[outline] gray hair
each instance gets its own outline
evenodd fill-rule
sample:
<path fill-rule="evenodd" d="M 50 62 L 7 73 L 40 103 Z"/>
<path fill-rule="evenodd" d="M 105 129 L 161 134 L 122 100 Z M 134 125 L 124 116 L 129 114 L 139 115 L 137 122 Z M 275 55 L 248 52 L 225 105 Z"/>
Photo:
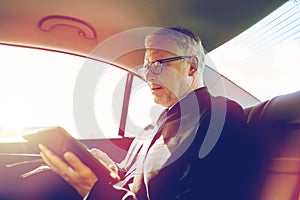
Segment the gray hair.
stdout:
<path fill-rule="evenodd" d="M 145 46 L 146 48 L 150 48 L 150 40 L 155 37 L 158 36 L 166 36 L 170 38 L 175 43 L 179 50 L 185 54 L 185 55 L 182 56 L 192 56 L 192 55 L 197 57 L 199 61 L 198 64 L 199 71 L 202 75 L 204 69 L 205 63 L 205 53 L 200 39 L 198 35 L 197 35 L 191 31 L 185 28 L 177 27 L 172 27 L 170 28 L 164 28 L 160 29 L 149 35 L 145 38 Z"/>

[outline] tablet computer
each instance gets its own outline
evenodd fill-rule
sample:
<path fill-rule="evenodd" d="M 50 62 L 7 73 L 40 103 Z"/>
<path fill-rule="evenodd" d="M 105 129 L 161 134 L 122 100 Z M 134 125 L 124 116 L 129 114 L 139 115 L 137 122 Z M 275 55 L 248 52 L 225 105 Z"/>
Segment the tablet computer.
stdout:
<path fill-rule="evenodd" d="M 51 151 L 59 156 L 64 160 L 63 155 L 68 151 L 72 152 L 86 165 L 93 171 L 100 180 L 111 182 L 120 180 L 120 176 L 111 169 L 102 161 L 97 159 L 90 153 L 85 145 L 81 141 L 77 140 L 70 135 L 66 130 L 60 127 L 50 127 L 46 128 L 41 128 L 33 130 L 26 132 L 23 136 L 34 148 L 38 148 L 38 144 L 43 144 L 47 146 Z"/>

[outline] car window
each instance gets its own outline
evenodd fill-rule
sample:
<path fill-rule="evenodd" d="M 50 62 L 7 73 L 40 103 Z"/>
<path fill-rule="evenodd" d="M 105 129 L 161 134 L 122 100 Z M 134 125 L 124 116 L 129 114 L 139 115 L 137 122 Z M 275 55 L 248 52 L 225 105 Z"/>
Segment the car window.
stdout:
<path fill-rule="evenodd" d="M 0 141 L 14 141 L 20 139 L 19 135 L 21 131 L 30 127 L 60 126 L 66 129 L 70 134 L 79 139 L 110 138 L 118 137 L 118 129 L 123 100 L 127 71 L 109 65 L 98 61 L 87 61 L 87 59 L 77 56 L 56 52 L 11 46 L 0 45 L 1 58 L 0 73 L 0 88 L 1 92 L 0 107 L 0 122 L 1 126 L 0 133 Z M 86 67 L 86 62 L 91 62 L 95 64 L 97 68 L 101 69 L 103 73 L 99 74 L 99 77 L 95 86 L 94 96 L 87 98 L 93 98 L 94 104 L 92 107 L 95 114 L 99 129 L 92 132 L 80 132 L 77 127 L 74 110 L 74 92 L 78 85 L 78 81 L 82 68 Z M 80 109 L 86 109 L 86 106 Z"/>
<path fill-rule="evenodd" d="M 286 2 L 281 6 L 252 26 L 232 39 L 212 51 L 207 54 L 214 63 L 220 73 L 228 78 L 239 86 L 253 95 L 261 101 L 266 101 L 276 96 L 290 93 L 298 91 L 300 87 L 299 74 L 300 30 L 300 1 L 295 0 L 291 0 Z"/>

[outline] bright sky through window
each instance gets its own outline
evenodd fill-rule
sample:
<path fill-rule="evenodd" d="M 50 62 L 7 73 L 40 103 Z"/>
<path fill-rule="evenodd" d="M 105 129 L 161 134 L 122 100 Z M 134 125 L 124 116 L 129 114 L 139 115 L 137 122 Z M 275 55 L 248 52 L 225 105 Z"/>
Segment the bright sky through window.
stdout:
<path fill-rule="evenodd" d="M 300 61 L 300 1 L 289 1 L 259 22 L 228 42 L 209 53 L 209 56 L 213 61 L 218 71 L 249 92 L 262 101 L 269 99 L 277 95 L 284 94 L 296 91 L 300 89 L 300 83 L 299 79 L 300 69 L 299 65 Z"/>

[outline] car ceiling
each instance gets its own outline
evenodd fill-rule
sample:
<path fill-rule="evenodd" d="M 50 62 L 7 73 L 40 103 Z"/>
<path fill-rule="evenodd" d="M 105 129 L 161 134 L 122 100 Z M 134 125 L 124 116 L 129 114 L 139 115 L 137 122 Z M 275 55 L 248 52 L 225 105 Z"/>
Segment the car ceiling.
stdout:
<path fill-rule="evenodd" d="M 0 43 L 13 43 L 23 45 L 34 45 L 38 47 L 54 49 L 86 55 L 89 52 L 98 44 L 112 35 L 129 29 L 143 27 L 156 27 L 183 26 L 191 29 L 199 34 L 202 38 L 205 49 L 209 52 L 238 34 L 255 23 L 285 2 L 277 0 L 226 0 L 221 1 L 199 0 L 170 0 L 164 1 L 154 0 L 150 1 L 140 0 L 104 0 L 74 0 L 70 1 L 54 0 L 0 0 L 0 21 L 1 25 L 0 38 Z M 91 27 L 93 33 L 86 33 L 87 37 L 80 37 L 78 32 L 81 28 L 85 31 L 83 26 L 75 27 L 73 22 L 67 20 L 68 17 L 87 24 Z M 39 24 L 44 17 L 55 16 L 66 17 L 63 19 L 52 19 L 53 26 L 43 29 Z"/>

